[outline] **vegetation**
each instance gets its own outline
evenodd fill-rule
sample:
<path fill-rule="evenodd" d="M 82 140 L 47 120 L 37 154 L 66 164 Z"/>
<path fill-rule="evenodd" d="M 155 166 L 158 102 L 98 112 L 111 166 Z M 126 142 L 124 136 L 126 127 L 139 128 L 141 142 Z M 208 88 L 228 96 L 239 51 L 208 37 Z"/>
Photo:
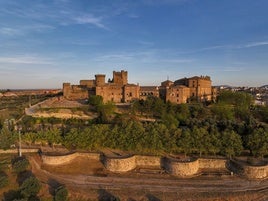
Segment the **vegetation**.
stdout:
<path fill-rule="evenodd" d="M 34 177 L 30 177 L 28 178 L 24 181 L 20 187 L 20 193 L 22 197 L 28 199 L 36 197 L 36 196 L 40 190 L 41 189 L 41 185 L 38 179 Z"/>
<path fill-rule="evenodd" d="M 27 159 L 23 157 L 18 157 L 14 159 L 13 158 L 12 164 L 12 168 L 15 173 L 20 173 L 26 171 L 30 164 L 29 163 L 28 159 Z"/>
<path fill-rule="evenodd" d="M 65 186 L 61 186 L 57 188 L 55 192 L 54 200 L 57 201 L 66 201 L 68 197 L 68 191 L 66 187 Z"/>
<path fill-rule="evenodd" d="M 9 181 L 8 180 L 8 176 L 4 174 L 0 174 L 0 189 L 8 185 Z"/>
<path fill-rule="evenodd" d="M 53 118 L 23 118 L 23 133 L 22 137 L 23 141 L 29 144 L 35 143 L 42 144 L 47 144 L 53 147 L 56 144 L 62 144 L 71 149 L 99 150 L 106 147 L 141 153 L 152 153 L 156 154 L 169 153 L 177 153 L 205 155 L 213 155 L 220 154 L 228 157 L 232 157 L 240 154 L 242 150 L 249 150 L 253 156 L 259 157 L 263 157 L 268 154 L 268 130 L 267 121 L 268 111 L 267 106 L 253 106 L 251 95 L 240 92 L 236 92 L 224 91 L 219 95 L 216 103 L 195 103 L 175 105 L 169 102 L 165 103 L 160 99 L 155 97 L 148 97 L 147 100 L 140 100 L 134 101 L 128 111 L 124 113 L 115 113 L 115 106 L 112 102 L 104 104 L 101 96 L 92 96 L 89 100 L 90 108 L 95 110 L 99 115 L 97 119 L 89 121 L 89 120 L 70 119 L 66 120 Z M 0 131 L 7 134 L 1 136 L 12 136 L 9 131 L 3 129 Z"/>

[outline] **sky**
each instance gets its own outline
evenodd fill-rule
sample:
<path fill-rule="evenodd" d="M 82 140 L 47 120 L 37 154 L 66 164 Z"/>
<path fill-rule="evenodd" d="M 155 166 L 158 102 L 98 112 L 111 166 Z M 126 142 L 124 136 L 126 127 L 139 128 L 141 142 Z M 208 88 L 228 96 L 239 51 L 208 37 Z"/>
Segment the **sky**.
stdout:
<path fill-rule="evenodd" d="M 211 77 L 213 85 L 254 86 L 260 86 L 268 84 L 268 0 L 122 0 L 0 0 L 0 89 L 55 88 L 61 88 L 63 82 L 78 84 L 80 79 L 94 79 L 94 74 L 106 74 L 106 80 L 112 77 L 112 71 L 127 70 L 129 83 L 144 85 L 158 85 L 167 79 L 174 81 L 184 77 L 207 75 Z"/>

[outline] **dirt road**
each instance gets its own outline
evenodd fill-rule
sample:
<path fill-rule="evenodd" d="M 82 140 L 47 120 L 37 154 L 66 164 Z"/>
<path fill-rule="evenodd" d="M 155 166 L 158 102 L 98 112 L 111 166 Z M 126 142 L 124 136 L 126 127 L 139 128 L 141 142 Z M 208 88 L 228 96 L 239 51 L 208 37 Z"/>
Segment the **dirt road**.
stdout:
<path fill-rule="evenodd" d="M 121 191 L 136 192 L 140 191 L 144 192 L 157 193 L 161 192 L 173 196 L 165 196 L 165 200 L 174 200 L 174 196 L 180 194 L 185 195 L 189 195 L 187 200 L 191 200 L 191 195 L 202 195 L 211 194 L 224 196 L 231 195 L 254 195 L 254 200 L 264 201 L 268 200 L 268 180 L 251 181 L 234 176 L 220 177 L 209 177 L 203 176 L 196 178 L 187 179 L 169 178 L 150 178 L 145 175 L 140 175 L 140 178 L 136 177 L 127 177 L 123 175 L 111 175 L 103 177 L 84 175 L 64 175 L 48 172 L 40 168 L 40 166 L 34 158 L 30 158 L 33 173 L 43 182 L 47 182 L 52 179 L 66 185 L 68 187 L 78 189 L 76 190 L 83 189 L 103 189 L 115 191 Z M 251 201 L 251 198 L 247 199 Z"/>

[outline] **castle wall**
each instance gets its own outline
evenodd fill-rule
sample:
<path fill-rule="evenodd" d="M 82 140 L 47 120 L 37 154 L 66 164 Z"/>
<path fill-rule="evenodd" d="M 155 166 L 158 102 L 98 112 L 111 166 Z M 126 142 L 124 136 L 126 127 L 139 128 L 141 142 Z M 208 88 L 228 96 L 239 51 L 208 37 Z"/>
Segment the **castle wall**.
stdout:
<path fill-rule="evenodd" d="M 71 100 L 83 99 L 87 99 L 89 95 L 88 96 L 88 92 L 87 87 L 80 85 L 70 85 L 70 83 L 64 83 L 63 86 L 63 96 L 68 99 Z"/>
<path fill-rule="evenodd" d="M 189 88 L 184 86 L 179 85 L 177 86 L 171 86 L 170 88 L 166 89 L 166 102 L 169 101 L 173 103 L 179 104 L 184 103 L 186 103 L 190 95 L 190 90 Z"/>
<path fill-rule="evenodd" d="M 95 85 L 98 86 L 104 86 L 105 84 L 105 75 L 103 74 L 99 74 L 95 75 Z"/>
<path fill-rule="evenodd" d="M 110 84 L 106 84 L 106 85 L 100 87 L 96 87 L 96 95 L 99 95 L 103 97 L 103 102 L 106 103 L 110 101 L 117 103 L 119 103 L 123 101 L 123 89 L 121 85 Z"/>
<path fill-rule="evenodd" d="M 128 72 L 126 71 L 121 70 L 123 71 L 119 72 L 113 71 L 113 83 L 117 84 L 124 85 L 128 84 Z"/>
<path fill-rule="evenodd" d="M 95 85 L 95 80 L 80 80 L 80 85 L 83 85 L 89 87 L 94 87 Z"/>
<path fill-rule="evenodd" d="M 136 85 L 125 85 L 124 87 L 123 98 L 123 102 L 129 102 L 133 100 L 134 99 L 139 99 L 139 95 L 140 87 Z"/>

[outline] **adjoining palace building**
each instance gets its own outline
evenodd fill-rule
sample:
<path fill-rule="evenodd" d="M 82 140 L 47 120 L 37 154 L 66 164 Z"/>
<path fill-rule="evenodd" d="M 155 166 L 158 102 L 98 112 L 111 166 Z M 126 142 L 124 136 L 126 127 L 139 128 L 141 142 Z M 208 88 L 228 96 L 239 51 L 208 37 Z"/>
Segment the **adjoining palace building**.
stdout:
<path fill-rule="evenodd" d="M 179 104 L 188 102 L 193 99 L 197 100 L 201 102 L 206 101 L 211 101 L 215 100 L 216 96 L 216 89 L 211 86 L 212 81 L 209 76 L 196 76 L 189 78 L 185 78 L 174 81 L 167 80 L 161 83 L 161 86 L 141 86 L 134 84 L 128 84 L 128 72 L 123 70 L 120 72 L 113 71 L 113 79 L 106 82 L 104 74 L 99 74 L 95 75 L 95 79 L 89 80 L 80 80 L 80 85 L 72 85 L 69 83 L 63 83 L 63 96 L 67 99 L 72 100 L 87 99 L 93 95 L 98 95 L 102 96 L 104 102 L 112 101 L 116 103 L 123 103 L 130 102 L 134 100 L 145 99 L 150 96 L 160 97 L 162 99 L 167 102 L 168 101 Z"/>

